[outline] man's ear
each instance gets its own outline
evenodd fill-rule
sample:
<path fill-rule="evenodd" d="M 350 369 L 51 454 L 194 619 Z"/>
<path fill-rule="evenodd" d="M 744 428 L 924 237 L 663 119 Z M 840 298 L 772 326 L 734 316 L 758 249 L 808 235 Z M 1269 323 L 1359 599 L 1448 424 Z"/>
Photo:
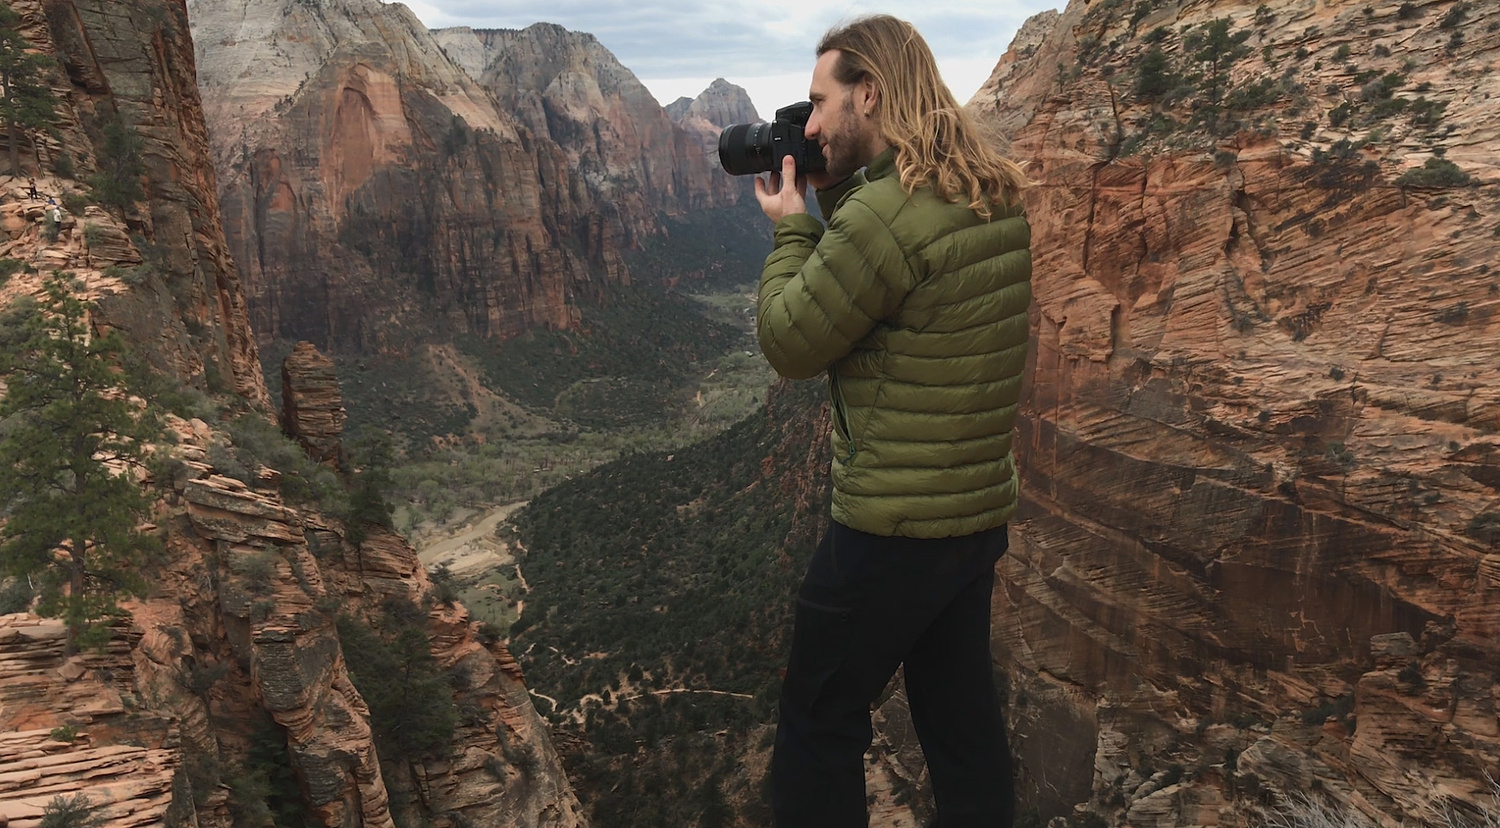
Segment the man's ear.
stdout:
<path fill-rule="evenodd" d="M 867 75 L 856 83 L 854 91 L 855 106 L 856 110 L 865 116 L 871 116 L 879 103 L 879 90 L 873 77 Z"/>

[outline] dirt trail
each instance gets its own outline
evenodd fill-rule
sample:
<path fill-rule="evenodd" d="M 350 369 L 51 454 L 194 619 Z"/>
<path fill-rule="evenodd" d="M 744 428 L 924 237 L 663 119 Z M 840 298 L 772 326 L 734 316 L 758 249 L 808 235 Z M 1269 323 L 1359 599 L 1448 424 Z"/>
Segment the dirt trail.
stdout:
<path fill-rule="evenodd" d="M 426 565 L 446 564 L 455 575 L 471 575 L 503 566 L 515 565 L 514 557 L 508 544 L 495 537 L 495 528 L 525 503 L 517 502 L 498 507 L 482 515 L 478 519 L 430 541 L 417 551 L 420 559 Z"/>

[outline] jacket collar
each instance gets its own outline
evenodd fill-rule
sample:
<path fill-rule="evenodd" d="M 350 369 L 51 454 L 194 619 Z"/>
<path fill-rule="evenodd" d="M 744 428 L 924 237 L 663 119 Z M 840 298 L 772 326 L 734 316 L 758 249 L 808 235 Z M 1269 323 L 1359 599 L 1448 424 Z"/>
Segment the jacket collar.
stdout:
<path fill-rule="evenodd" d="M 893 146 L 875 157 L 866 167 L 866 180 L 874 180 L 895 175 L 896 169 L 894 161 L 895 150 Z"/>

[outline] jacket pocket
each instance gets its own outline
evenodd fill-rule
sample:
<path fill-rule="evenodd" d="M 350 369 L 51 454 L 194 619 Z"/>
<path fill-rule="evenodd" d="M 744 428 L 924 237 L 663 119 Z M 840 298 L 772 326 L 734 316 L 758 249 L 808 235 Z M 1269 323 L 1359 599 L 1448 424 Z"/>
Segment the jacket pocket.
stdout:
<path fill-rule="evenodd" d="M 830 392 L 833 426 L 837 434 L 847 444 L 847 451 L 838 459 L 845 464 L 854 458 L 857 449 L 851 432 L 836 372 L 831 366 L 828 371 L 830 386 Z"/>

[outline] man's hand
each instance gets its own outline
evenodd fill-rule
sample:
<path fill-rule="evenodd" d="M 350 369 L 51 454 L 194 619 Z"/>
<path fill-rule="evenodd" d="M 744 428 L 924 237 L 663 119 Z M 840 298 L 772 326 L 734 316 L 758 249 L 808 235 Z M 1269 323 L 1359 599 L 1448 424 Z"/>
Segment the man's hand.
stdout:
<path fill-rule="evenodd" d="M 795 160 L 789 155 L 784 158 L 782 172 L 778 173 L 771 173 L 767 180 L 757 176 L 755 182 L 755 193 L 763 212 L 775 223 L 785 216 L 800 213 L 806 213 L 806 179 L 795 174 Z M 783 184 L 791 181 L 790 185 Z"/>

